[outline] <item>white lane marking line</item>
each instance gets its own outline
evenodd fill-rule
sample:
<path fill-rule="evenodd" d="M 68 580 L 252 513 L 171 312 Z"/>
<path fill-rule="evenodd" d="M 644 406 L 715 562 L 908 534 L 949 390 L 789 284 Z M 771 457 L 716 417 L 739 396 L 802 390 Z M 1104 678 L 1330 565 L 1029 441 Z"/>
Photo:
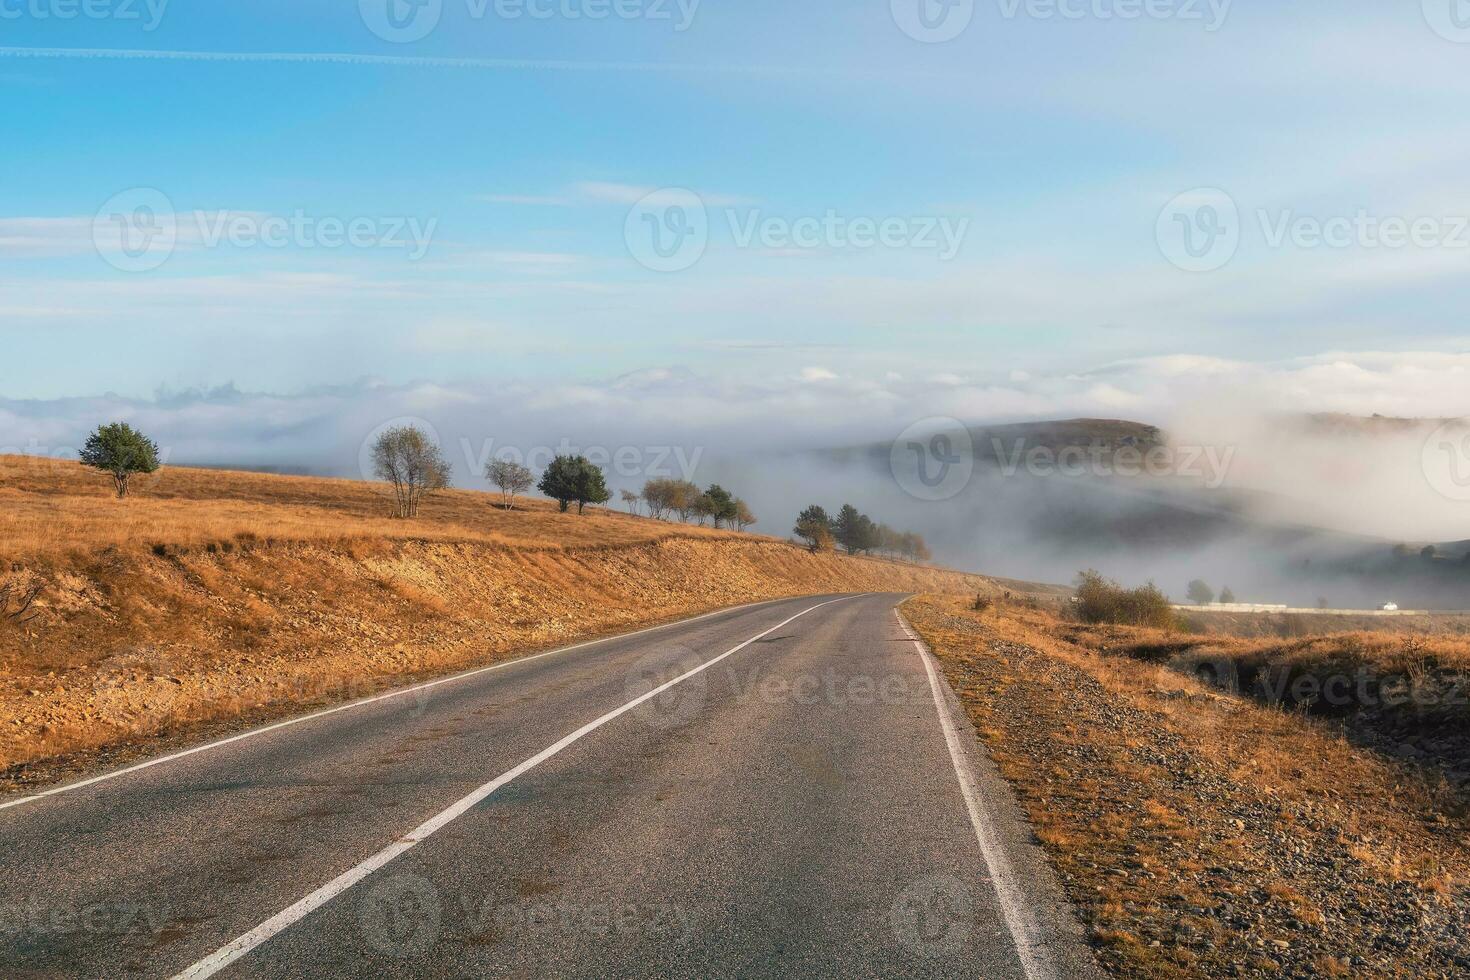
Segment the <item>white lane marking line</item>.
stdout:
<path fill-rule="evenodd" d="M 753 636 L 720 655 L 588 723 L 502 775 L 480 787 L 369 858 L 175 976 L 172 980 L 197 980 L 211 976 L 353 886 L 413 847 L 425 840 L 505 785 L 614 719 L 689 678 L 694 676 L 815 609 L 853 597 L 845 596 L 816 604 Z"/>
<path fill-rule="evenodd" d="M 896 607 L 895 614 L 903 631 L 914 644 L 925 667 L 940 722 L 970 819 L 1006 925 L 1018 954 L 1025 975 L 1032 980 L 1053 980 L 1060 977 L 1045 950 L 1042 929 L 1027 912 L 1027 898 L 1017 883 L 1001 842 L 984 814 L 979 801 L 980 792 L 966 763 L 963 744 L 944 699 L 932 657 L 924 644 L 910 629 Z"/>
<path fill-rule="evenodd" d="M 471 670 L 406 688 L 369 697 L 299 717 L 278 722 L 110 772 L 29 795 L 0 802 L 1 810 L 72 791 L 281 729 L 357 708 L 419 692 L 494 671 L 573 651 L 594 645 L 632 638 L 652 632 L 692 623 L 722 614 L 747 610 L 791 599 L 775 599 L 717 610 L 686 619 L 580 643 Z"/>

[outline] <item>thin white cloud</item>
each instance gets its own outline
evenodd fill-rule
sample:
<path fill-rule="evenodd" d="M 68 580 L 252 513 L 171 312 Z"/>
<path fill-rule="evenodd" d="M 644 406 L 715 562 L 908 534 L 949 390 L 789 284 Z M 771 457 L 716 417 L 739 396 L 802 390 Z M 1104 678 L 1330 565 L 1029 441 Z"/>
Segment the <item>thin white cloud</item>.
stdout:
<path fill-rule="evenodd" d="M 502 204 L 524 206 L 566 207 L 576 202 L 570 197 L 554 195 L 506 194 L 481 194 L 472 196 L 471 200 L 482 203 Z"/>

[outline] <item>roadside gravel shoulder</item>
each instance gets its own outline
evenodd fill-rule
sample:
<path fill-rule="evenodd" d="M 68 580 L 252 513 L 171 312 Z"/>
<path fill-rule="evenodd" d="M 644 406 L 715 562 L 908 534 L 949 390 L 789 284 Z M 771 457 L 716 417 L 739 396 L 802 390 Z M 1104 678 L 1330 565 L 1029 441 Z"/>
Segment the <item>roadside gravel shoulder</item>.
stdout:
<path fill-rule="evenodd" d="M 1214 693 L 1163 668 L 1108 658 L 1047 636 L 1035 610 L 1003 605 L 982 614 L 955 597 L 922 596 L 904 604 L 904 615 L 933 650 L 1000 774 L 1013 786 L 1063 886 L 1085 920 L 1102 966 L 1113 975 L 1126 977 L 1281 976 L 1461 977 L 1470 974 L 1470 930 L 1466 915 L 1470 861 L 1464 811 L 1413 769 L 1352 745 L 1330 726 Z"/>

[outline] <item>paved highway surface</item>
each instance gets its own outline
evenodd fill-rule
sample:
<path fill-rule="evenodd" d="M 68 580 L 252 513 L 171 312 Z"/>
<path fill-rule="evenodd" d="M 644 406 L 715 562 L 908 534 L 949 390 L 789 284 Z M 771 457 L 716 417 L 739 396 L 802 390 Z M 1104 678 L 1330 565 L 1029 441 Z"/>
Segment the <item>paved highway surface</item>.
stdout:
<path fill-rule="evenodd" d="M 1027 978 L 1086 976 L 1093 969 L 1078 930 L 1014 807 L 923 653 L 894 610 L 901 596 L 813 597 L 759 604 L 515 662 L 178 754 L 36 797 L 0 800 L 0 976 L 41 977 L 921 976 Z"/>

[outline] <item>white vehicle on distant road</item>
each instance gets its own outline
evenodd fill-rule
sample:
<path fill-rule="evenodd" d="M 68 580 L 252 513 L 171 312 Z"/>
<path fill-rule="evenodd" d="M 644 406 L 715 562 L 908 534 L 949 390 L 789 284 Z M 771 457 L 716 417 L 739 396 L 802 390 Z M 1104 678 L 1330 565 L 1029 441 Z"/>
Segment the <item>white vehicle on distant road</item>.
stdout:
<path fill-rule="evenodd" d="M 1399 611 L 1399 605 L 1395 602 L 1390 601 L 1390 602 L 1385 603 L 1377 608 L 1381 611 Z"/>

